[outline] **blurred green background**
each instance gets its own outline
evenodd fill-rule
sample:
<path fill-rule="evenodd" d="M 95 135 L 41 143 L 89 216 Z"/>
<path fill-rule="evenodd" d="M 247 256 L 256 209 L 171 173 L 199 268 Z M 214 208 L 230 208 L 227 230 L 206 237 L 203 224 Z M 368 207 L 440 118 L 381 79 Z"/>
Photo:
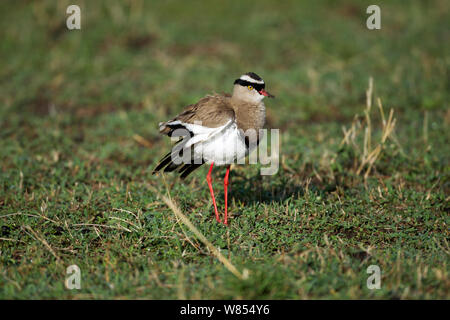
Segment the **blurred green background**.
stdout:
<path fill-rule="evenodd" d="M 203 299 L 240 298 L 449 298 L 448 261 L 449 161 L 449 1 L 381 1 L 381 30 L 366 29 L 368 1 L 259 1 L 1 1 L 0 6 L 0 237 L 1 253 L 0 298 L 196 298 Z M 260 177 L 258 167 L 235 167 L 231 174 L 231 228 L 215 224 L 202 169 L 185 183 L 179 183 L 175 176 L 151 176 L 151 168 L 170 146 L 169 139 L 159 136 L 156 123 L 167 120 L 209 92 L 231 92 L 233 79 L 250 70 L 260 75 L 277 98 L 267 102 L 267 128 L 280 128 L 282 165 L 276 177 Z M 363 122 L 369 76 L 374 78 L 374 98 L 381 98 L 386 114 L 393 107 L 396 120 L 395 136 L 383 147 L 383 152 L 367 180 L 354 171 L 362 150 L 342 143 L 342 127 L 349 128 L 355 119 Z M 234 278 L 173 215 L 163 202 L 147 188 L 149 184 L 169 193 L 182 209 L 213 244 L 221 249 L 239 269 L 248 268 L 251 277 L 246 282 Z M 65 266 L 77 263 L 82 271 L 82 291 L 64 289 Z M 367 266 L 378 263 L 384 271 L 381 290 L 366 289 Z M 67 5 L 78 4 L 81 9 L 81 30 L 66 30 Z M 381 136 L 381 120 L 374 100 L 372 120 L 375 140 Z M 220 198 L 222 170 L 216 169 L 216 187 Z M 362 144 L 364 132 L 354 140 Z"/>

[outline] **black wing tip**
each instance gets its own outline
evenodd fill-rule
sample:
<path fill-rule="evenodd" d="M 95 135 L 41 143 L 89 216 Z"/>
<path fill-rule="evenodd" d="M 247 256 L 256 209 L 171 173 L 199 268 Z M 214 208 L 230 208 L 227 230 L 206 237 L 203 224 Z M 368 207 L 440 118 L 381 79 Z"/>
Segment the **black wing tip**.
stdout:
<path fill-rule="evenodd" d="M 152 175 L 154 175 L 160 172 L 160 171 L 165 172 L 170 172 L 177 171 L 177 173 L 181 175 L 180 176 L 181 180 L 183 180 L 195 170 L 204 164 L 203 160 L 202 163 L 196 164 L 195 163 L 191 164 L 176 164 L 171 161 L 167 163 L 162 162 L 152 171 Z"/>
<path fill-rule="evenodd" d="M 183 180 L 195 170 L 204 164 L 204 163 L 203 159 L 202 162 L 198 164 L 192 164 L 184 165 L 179 171 L 181 180 Z"/>

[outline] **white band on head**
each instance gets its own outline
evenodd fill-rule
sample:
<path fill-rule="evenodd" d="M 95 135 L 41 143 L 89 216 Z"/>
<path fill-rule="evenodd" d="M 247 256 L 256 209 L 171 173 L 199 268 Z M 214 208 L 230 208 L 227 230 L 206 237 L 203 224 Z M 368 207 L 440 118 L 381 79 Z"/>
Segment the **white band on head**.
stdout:
<path fill-rule="evenodd" d="M 264 81 L 262 80 L 258 80 L 254 79 L 247 75 L 243 75 L 239 78 L 242 80 L 247 81 L 253 83 L 260 84 L 264 84 Z"/>

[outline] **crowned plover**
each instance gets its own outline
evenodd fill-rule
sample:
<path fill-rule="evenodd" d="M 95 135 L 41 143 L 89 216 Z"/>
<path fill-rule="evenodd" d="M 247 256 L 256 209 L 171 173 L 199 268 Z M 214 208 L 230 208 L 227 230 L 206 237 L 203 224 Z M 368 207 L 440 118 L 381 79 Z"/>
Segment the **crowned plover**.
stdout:
<path fill-rule="evenodd" d="M 259 131 L 263 128 L 265 121 L 265 106 L 263 102 L 264 97 L 275 97 L 265 90 L 265 83 L 262 78 L 250 71 L 234 81 L 234 86 L 232 95 L 227 94 L 221 95 L 216 94 L 207 96 L 201 99 L 195 104 L 187 106 L 184 111 L 170 121 L 158 124 L 160 132 L 172 137 L 181 137 L 170 152 L 160 160 L 153 173 L 163 170 L 165 172 L 177 171 L 183 179 L 196 169 L 206 163 L 211 165 L 206 178 L 214 207 L 217 222 L 221 222 L 219 216 L 212 186 L 211 172 L 214 164 L 227 167 L 224 182 L 225 207 L 224 224 L 228 224 L 227 200 L 228 178 L 231 164 L 244 157 L 257 146 L 260 138 Z"/>

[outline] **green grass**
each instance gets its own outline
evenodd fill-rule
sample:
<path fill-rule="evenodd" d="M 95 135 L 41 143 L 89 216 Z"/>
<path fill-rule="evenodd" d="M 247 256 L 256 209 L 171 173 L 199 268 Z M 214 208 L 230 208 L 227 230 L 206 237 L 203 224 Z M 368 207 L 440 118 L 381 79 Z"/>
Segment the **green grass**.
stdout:
<path fill-rule="evenodd" d="M 371 1 L 337 1 L 241 1 L 237 2 L 157 1 L 78 1 L 82 11 L 82 31 L 68 31 L 65 27 L 67 1 L 1 2 L 0 83 L 0 298 L 27 299 L 53 298 L 248 299 L 372 299 L 449 299 L 449 136 L 449 6 L 447 1 L 381 2 L 382 30 L 370 32 L 365 26 L 365 10 Z M 250 70 L 262 76 L 277 99 L 267 101 L 267 128 L 280 128 L 282 165 L 276 176 L 259 176 L 259 166 L 236 166 L 231 173 L 230 228 L 215 222 L 203 168 L 182 184 L 174 175 L 151 176 L 152 167 L 171 145 L 168 139 L 158 135 L 157 125 L 209 92 L 230 92 L 233 79 Z M 374 78 L 374 98 L 381 97 L 387 118 L 389 108 L 394 108 L 395 134 L 389 137 L 367 178 L 356 172 L 361 160 L 365 126 L 365 94 L 370 76 Z M 152 186 L 171 196 L 186 216 L 239 270 L 248 269 L 250 278 L 241 281 L 228 271 L 154 193 Z M 66 267 L 76 263 L 82 270 L 81 290 L 67 290 L 64 285 Z M 382 270 L 381 290 L 367 290 L 367 266 L 377 264 Z M 381 123 L 375 98 L 371 114 L 373 145 L 381 139 Z M 349 128 L 354 121 L 362 126 L 352 143 L 340 145 L 344 137 L 342 127 Z M 214 184 L 219 206 L 223 210 L 222 168 L 215 168 Z M 137 142 L 135 135 L 145 138 L 151 149 Z"/>

